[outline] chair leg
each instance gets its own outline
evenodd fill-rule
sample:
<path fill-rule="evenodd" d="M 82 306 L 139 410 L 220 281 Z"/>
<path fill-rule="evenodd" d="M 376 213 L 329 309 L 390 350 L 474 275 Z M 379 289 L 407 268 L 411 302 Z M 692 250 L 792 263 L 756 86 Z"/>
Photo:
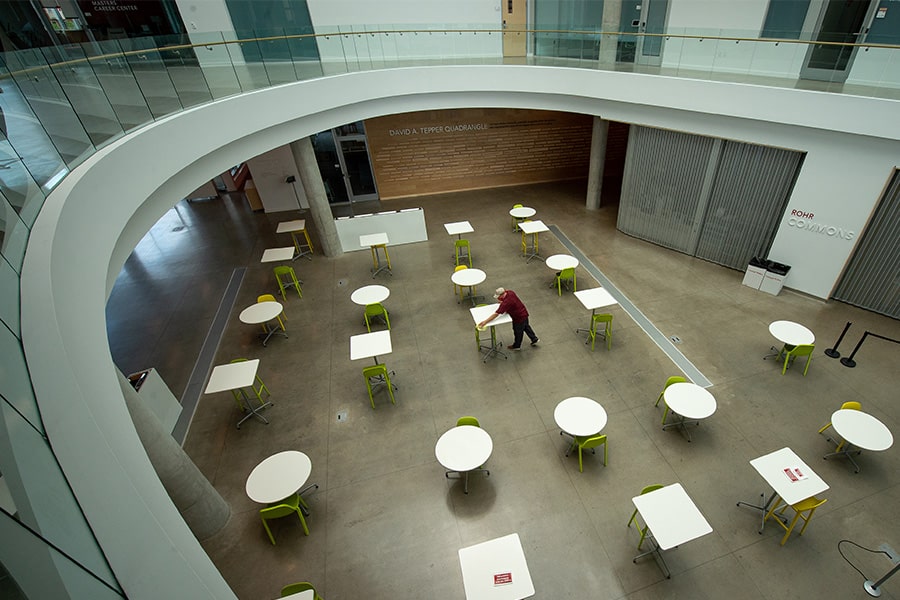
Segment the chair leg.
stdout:
<path fill-rule="evenodd" d="M 669 412 L 669 407 L 666 405 L 663 416 L 662 417 L 662 424 L 665 425 L 668 412 Z"/>
<path fill-rule="evenodd" d="M 267 523 L 266 519 L 262 519 L 262 522 L 266 532 L 270 540 L 273 545 L 276 545 L 273 535 Z"/>
<path fill-rule="evenodd" d="M 800 517 L 801 512 L 796 512 L 794 517 L 787 529 L 786 533 L 779 544 L 783 546 L 786 542 L 791 534 L 797 522 Z"/>
<path fill-rule="evenodd" d="M 664 391 L 660 393 L 657 400 L 655 404 L 655 405 L 657 408 L 659 404 L 663 397 Z"/>
<path fill-rule="evenodd" d="M 298 509 L 296 512 L 297 513 L 304 531 L 305 535 L 309 536 L 309 530 L 305 519 L 303 515 L 301 510 Z"/>
<path fill-rule="evenodd" d="M 373 393 L 373 392 L 370 379 L 366 376 L 366 383 L 370 400 L 371 405 L 374 410 L 375 408 L 374 400 Z"/>

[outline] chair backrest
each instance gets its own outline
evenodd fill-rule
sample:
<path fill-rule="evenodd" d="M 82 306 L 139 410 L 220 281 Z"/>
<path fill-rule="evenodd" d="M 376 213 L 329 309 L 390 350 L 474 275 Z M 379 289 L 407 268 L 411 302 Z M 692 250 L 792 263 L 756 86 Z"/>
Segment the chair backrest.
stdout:
<path fill-rule="evenodd" d="M 675 383 L 687 383 L 687 378 L 680 376 L 673 376 L 668 378 L 665 384 L 665 388 L 666 388 Z"/>
<path fill-rule="evenodd" d="M 457 422 L 457 426 L 467 426 L 465 425 L 471 426 L 480 427 L 480 424 L 477 418 L 473 416 L 464 416 L 459 418 Z"/>
<path fill-rule="evenodd" d="M 282 266 L 276 266 L 273 270 L 276 276 L 287 274 L 293 274 L 293 268 L 290 266 L 280 265 Z"/>
<path fill-rule="evenodd" d="M 315 593 L 315 588 L 308 582 L 300 582 L 296 583 L 290 584 L 282 588 L 281 593 L 282 598 L 305 591 L 311 590 Z"/>
<path fill-rule="evenodd" d="M 587 439 L 581 444 L 582 448 L 586 449 L 590 449 L 601 445 L 606 442 L 607 435 L 599 435 L 593 436 Z"/>
<path fill-rule="evenodd" d="M 793 508 L 799 512 L 803 512 L 813 510 L 817 508 L 826 502 L 827 502 L 827 499 L 819 499 L 815 497 L 812 497 L 793 505 Z"/>
<path fill-rule="evenodd" d="M 521 208 L 524 206 L 521 204 L 515 204 L 511 207 L 514 208 Z"/>
<path fill-rule="evenodd" d="M 604 313 L 605 314 L 596 314 L 592 317 L 594 322 L 611 322 L 613 319 L 613 315 Z"/>
<path fill-rule="evenodd" d="M 276 300 L 273 294 L 264 294 L 259 296 L 258 295 L 257 301 L 258 303 L 265 302 L 275 302 Z"/>
<path fill-rule="evenodd" d="M 662 484 L 654 484 L 645 487 L 641 490 L 640 495 L 643 495 L 661 488 L 664 487 Z"/>
<path fill-rule="evenodd" d="M 841 409 L 861 410 L 861 403 L 854 401 L 849 401 L 841 404 Z"/>
<path fill-rule="evenodd" d="M 275 505 L 260 509 L 260 514 L 263 519 L 271 519 L 284 517 L 295 513 L 296 509 L 290 505 L 284 504 Z"/>
<path fill-rule="evenodd" d="M 470 247 L 470 243 L 469 240 L 465 239 L 459 239 L 455 241 L 455 247 L 459 248 L 460 247 L 466 247 L 466 248 Z"/>
<path fill-rule="evenodd" d="M 368 367 L 364 367 L 362 371 L 363 375 L 367 377 L 373 377 L 381 375 L 385 375 L 387 372 L 386 366 L 383 363 L 378 365 L 373 365 Z"/>
<path fill-rule="evenodd" d="M 454 272 L 455 272 L 466 269 L 469 267 L 466 265 L 460 265 L 456 267 L 455 266 Z"/>
<path fill-rule="evenodd" d="M 565 268 L 560 271 L 559 278 L 562 279 L 571 279 L 575 277 L 575 267 Z"/>
<path fill-rule="evenodd" d="M 230 363 L 235 363 L 244 362 L 248 360 L 249 359 L 243 358 L 235 358 L 230 361 Z"/>
<path fill-rule="evenodd" d="M 813 352 L 814 348 L 814 343 L 809 345 L 797 345 L 794 349 L 789 351 L 788 354 L 795 356 L 805 356 L 809 355 Z"/>
<path fill-rule="evenodd" d="M 380 315 L 385 313 L 385 307 L 380 303 L 375 303 L 371 304 L 367 304 L 365 307 L 365 316 L 375 316 Z"/>

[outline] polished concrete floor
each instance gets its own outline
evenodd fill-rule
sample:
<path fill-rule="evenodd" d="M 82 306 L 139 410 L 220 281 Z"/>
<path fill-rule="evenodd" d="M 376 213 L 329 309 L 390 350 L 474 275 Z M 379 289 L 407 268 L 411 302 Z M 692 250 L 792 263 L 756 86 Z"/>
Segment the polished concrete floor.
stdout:
<path fill-rule="evenodd" d="M 899 321 L 835 302 L 825 302 L 786 290 L 776 297 L 741 286 L 742 273 L 643 242 L 615 231 L 616 206 L 586 211 L 583 184 L 556 184 L 471 192 L 384 203 L 385 209 L 424 206 L 429 241 L 390 248 L 394 275 L 379 275 L 376 282 L 388 286 L 393 353 L 381 358 L 396 374 L 396 406 L 381 391 L 372 410 L 360 370 L 370 362 L 349 360 L 349 336 L 366 332 L 361 308 L 349 301 L 352 290 L 373 282 L 368 251 L 295 261 L 304 297 L 289 293 L 285 306 L 289 339 L 275 337 L 263 348 L 254 327 L 241 324 L 236 315 L 261 293 L 276 292 L 271 266 L 258 262 L 264 247 L 288 245 L 289 237 L 274 234 L 275 224 L 296 214 L 252 214 L 239 196 L 178 205 L 144 238 L 121 273 L 108 306 L 110 345 L 123 373 L 155 366 L 178 397 L 183 391 L 233 269 L 247 269 L 214 363 L 240 357 L 262 359 L 259 373 L 273 394 L 268 426 L 254 419 L 235 429 L 240 414 L 229 393 L 202 396 L 184 448 L 233 509 L 226 528 L 201 544 L 240 599 L 276 598 L 283 584 L 307 580 L 327 599 L 461 599 L 465 597 L 457 550 L 516 531 L 520 536 L 538 598 L 711 598 L 748 599 L 867 598 L 862 582 L 883 576 L 893 565 L 887 556 L 866 551 L 887 544 L 900 551 L 900 453 L 897 448 L 859 455 L 860 474 L 845 459 L 821 460 L 834 447 L 817 431 L 843 402 L 854 400 L 900 434 L 898 346 L 871 337 L 857 354 L 853 370 L 824 355 L 848 320 L 854 324 L 839 350 L 847 355 L 865 330 L 900 339 Z M 719 410 L 691 431 L 691 443 L 677 430 L 661 430 L 662 407 L 653 406 L 667 377 L 681 372 L 620 307 L 614 307 L 612 350 L 599 343 L 593 353 L 575 329 L 586 325 L 589 314 L 572 294 L 548 287 L 554 273 L 540 261 L 524 262 L 507 211 L 516 201 L 537 208 L 537 218 L 557 227 L 667 336 L 682 339 L 678 347 L 712 383 Z M 453 241 L 441 224 L 469 219 L 474 263 L 488 274 L 482 294 L 501 286 L 516 290 L 528 307 L 541 344 L 482 363 L 467 306 L 458 304 L 450 281 Z M 758 534 L 758 513 L 735 503 L 756 500 L 768 488 L 747 461 L 788 445 L 831 486 L 806 532 L 779 546 L 782 531 L 771 522 Z M 630 499 L 648 484 L 681 482 L 714 531 L 664 554 L 673 576 L 667 580 L 652 556 L 633 564 L 639 532 L 625 525 L 634 508 Z M 308 495 L 310 536 L 291 517 L 272 522 L 277 545 L 270 544 L 244 486 L 248 473 L 263 458 L 291 448 L 310 456 L 318 490 Z M 447 479 L 434 454 L 435 441 L 463 415 L 476 415 L 494 442 L 489 477 L 472 476 L 467 496 L 460 481 Z M 587 455 L 582 473 L 552 417 L 556 404 L 569 396 L 588 396 L 608 411 L 609 465 L 599 455 Z M 797 365 L 782 375 L 780 365 L 761 359 L 775 342 L 766 326 L 778 318 L 799 321 L 814 331 L 818 342 L 807 377 Z M 540 251 L 545 256 L 564 250 L 552 234 L 541 234 Z M 885 583 L 882 598 L 900 598 L 900 579 Z M 578 289 L 597 286 L 580 266 Z M 501 327 L 502 340 L 511 341 L 510 326 Z"/>

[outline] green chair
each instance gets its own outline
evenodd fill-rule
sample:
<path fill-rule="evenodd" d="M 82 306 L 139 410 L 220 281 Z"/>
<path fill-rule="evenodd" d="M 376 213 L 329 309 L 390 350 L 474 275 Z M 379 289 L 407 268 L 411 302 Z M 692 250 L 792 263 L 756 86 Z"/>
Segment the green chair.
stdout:
<path fill-rule="evenodd" d="M 658 408 L 659 402 L 663 399 L 664 393 L 666 388 L 675 383 L 680 383 L 687 382 L 687 379 L 685 377 L 677 376 L 672 376 L 667 379 L 663 390 L 661 391 L 655 404 Z M 662 419 L 663 424 L 664 424 L 669 410 L 667 404 Z"/>
<path fill-rule="evenodd" d="M 262 396 L 263 392 L 264 392 L 268 398 L 271 394 L 261 378 L 256 374 L 255 381 L 251 386 L 261 406 L 266 403 Z M 233 389 L 231 390 L 238 408 L 242 411 L 246 410 L 242 403 L 242 397 L 239 389 Z M 243 358 L 237 358 L 230 361 L 232 363 L 246 362 L 249 359 Z"/>
<path fill-rule="evenodd" d="M 606 340 L 607 344 L 607 349 L 610 350 L 611 346 L 612 331 L 611 327 L 613 318 L 613 314 L 595 314 L 592 316 L 591 327 L 589 331 L 589 338 L 591 341 L 591 349 L 594 351 L 595 341 L 598 334 L 603 336 Z M 597 332 L 597 323 L 605 323 L 605 327 L 603 332 Z"/>
<path fill-rule="evenodd" d="M 455 249 L 456 265 L 459 266 L 461 261 L 468 262 L 468 266 L 472 268 L 472 258 L 470 244 L 469 240 L 464 239 L 460 239 L 455 241 Z"/>
<path fill-rule="evenodd" d="M 377 317 L 382 317 L 387 325 L 387 329 L 390 330 L 390 323 L 388 313 L 385 308 L 381 303 L 373 303 L 365 306 L 364 316 L 368 331 L 371 332 L 370 319 Z"/>
<path fill-rule="evenodd" d="M 300 582 L 286 585 L 281 591 L 281 597 L 283 598 L 306 591 L 311 590 L 313 593 L 313 600 L 324 600 L 316 591 L 312 584 L 305 582 Z"/>
<path fill-rule="evenodd" d="M 638 527 L 641 534 L 637 549 L 640 550 L 643 542 L 648 530 L 646 523 L 642 529 L 639 525 L 636 518 L 638 512 L 635 508 L 626 526 L 629 527 L 633 521 Z M 642 495 L 654 491 L 663 487 L 661 484 L 654 484 L 643 488 L 639 494 Z"/>
<path fill-rule="evenodd" d="M 807 360 L 803 375 L 806 376 L 812 356 L 814 345 L 800 344 L 789 349 L 786 344 L 779 353 L 778 358 L 780 361 L 781 356 L 784 355 L 784 362 L 782 371 L 782 375 L 784 375 L 790 363 L 793 363 L 794 359 L 799 356 L 807 356 Z"/>
<path fill-rule="evenodd" d="M 286 295 L 285 288 L 292 286 L 297 290 L 299 298 L 302 298 L 302 293 L 300 285 L 301 282 L 297 279 L 294 269 L 290 266 L 286 266 L 278 266 L 273 269 L 282 297 L 286 300 Z"/>
<path fill-rule="evenodd" d="M 268 520 L 280 518 L 296 513 L 299 518 L 304 531 L 307 536 L 309 535 L 309 530 L 301 509 L 300 507 L 309 508 L 298 492 L 291 496 L 279 502 L 271 504 L 267 507 L 260 510 L 260 515 L 265 529 L 272 544 L 275 545 L 275 540 L 267 522 Z"/>
<path fill-rule="evenodd" d="M 570 451 L 578 447 L 579 467 L 579 471 L 583 472 L 582 454 L 584 450 L 590 449 L 593 455 L 597 446 L 604 445 L 604 466 L 607 465 L 608 452 L 607 435 L 597 435 L 588 437 L 574 436 L 573 440 L 573 444 Z"/>
<path fill-rule="evenodd" d="M 393 393 L 394 386 L 391 382 L 386 366 L 383 364 L 378 364 L 363 369 L 362 372 L 365 379 L 372 408 L 375 408 L 373 393 L 373 385 L 372 380 L 375 379 L 375 386 L 383 382 L 386 386 L 391 399 L 391 403 L 395 405 L 395 399 Z"/>
<path fill-rule="evenodd" d="M 577 291 L 577 286 L 576 269 L 573 267 L 562 269 L 556 276 L 556 283 L 559 295 L 561 296 L 562 281 L 571 281 L 572 283 L 573 291 Z"/>
<path fill-rule="evenodd" d="M 511 216 L 512 228 L 513 232 L 519 231 L 518 230 L 518 224 L 521 220 L 521 219 L 514 217 Z M 511 207 L 514 209 L 517 208 L 521 208 L 524 206 L 521 204 L 515 204 Z"/>
<path fill-rule="evenodd" d="M 477 418 L 472 416 L 464 416 L 459 418 L 457 422 L 457 426 L 471 426 L 480 427 L 480 424 Z"/>

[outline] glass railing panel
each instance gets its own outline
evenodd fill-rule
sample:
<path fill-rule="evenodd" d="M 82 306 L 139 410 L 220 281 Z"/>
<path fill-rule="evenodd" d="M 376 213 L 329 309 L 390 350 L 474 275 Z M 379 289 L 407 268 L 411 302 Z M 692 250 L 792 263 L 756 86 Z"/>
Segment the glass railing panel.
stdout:
<path fill-rule="evenodd" d="M 115 39 L 81 44 L 82 49 L 86 56 L 95 76 L 120 124 L 123 131 L 128 132 L 153 120 L 151 112 L 121 48 Z"/>
<path fill-rule="evenodd" d="M 121 136 L 124 132 L 121 124 L 103 89 L 93 71 L 81 46 L 71 45 L 42 48 L 45 60 L 51 65 L 51 69 L 69 104 L 75 112 L 94 146 L 100 146 L 112 139 Z"/>
<path fill-rule="evenodd" d="M 754 53 L 747 72 L 755 76 L 778 78 L 796 78 L 802 65 L 806 47 L 805 45 L 784 41 L 766 42 L 761 41 L 753 43 Z"/>
<path fill-rule="evenodd" d="M 75 112 L 69 104 L 51 69 L 45 62 L 41 53 L 35 50 L 3 53 L 4 69 L 0 76 L 7 74 L 16 85 L 9 86 L 4 85 L 3 102 L 16 110 L 7 114 L 8 137 L 12 146 L 23 159 L 29 171 L 42 186 L 49 182 L 58 183 L 58 175 L 65 172 L 66 166 L 73 167 L 96 151 Z"/>
<path fill-rule="evenodd" d="M 191 46 L 190 38 L 185 34 L 175 35 L 157 36 L 155 39 L 158 46 L 160 59 L 167 70 L 171 81 L 182 107 L 186 108 L 209 102 L 214 99 L 208 87 L 196 53 L 197 49 Z"/>
<path fill-rule="evenodd" d="M 36 219 L 44 200 L 44 195 L 40 186 L 26 169 L 25 165 L 10 144 L 8 140 L 0 139 L 0 192 L 4 196 L 26 226 L 30 228 Z"/>
<path fill-rule="evenodd" d="M 290 38 L 288 44 L 295 70 L 297 80 L 305 80 L 317 78 L 323 75 L 316 39 L 313 35 L 312 27 L 302 27 L 287 31 L 290 36 L 303 36 Z"/>
<path fill-rule="evenodd" d="M 20 272 L 30 231 L 21 219 L 16 211 L 5 197 L 0 196 L 0 253 L 16 272 Z"/>
<path fill-rule="evenodd" d="M 230 44 L 229 49 L 235 62 L 235 70 L 243 92 L 269 87 L 270 83 L 263 58 L 262 50 L 259 44 L 255 39 L 255 31 L 249 30 L 240 30 L 235 33 L 236 39 L 241 40 L 235 44 Z"/>
<path fill-rule="evenodd" d="M 192 43 L 196 45 L 195 53 L 210 95 L 214 99 L 222 98 L 241 93 L 241 88 L 232 59 L 222 33 L 215 32 L 213 33 L 191 33 L 189 37 Z"/>
<path fill-rule="evenodd" d="M 294 65 L 291 52 L 290 41 L 285 37 L 286 33 L 283 29 L 258 29 L 253 32 L 252 36 L 256 38 L 261 62 L 264 67 L 269 85 L 279 85 L 299 80 Z"/>
<path fill-rule="evenodd" d="M 343 41 L 338 26 L 332 26 L 330 27 L 316 27 L 317 36 L 316 41 L 324 75 L 330 75 L 347 72 L 347 68 L 343 48 Z"/>
<path fill-rule="evenodd" d="M 157 47 L 156 38 L 134 38 L 118 40 L 124 52 L 124 57 L 130 68 L 152 115 L 154 119 L 182 110 L 183 106 L 165 64 L 164 59 Z"/>
<path fill-rule="evenodd" d="M 20 309 L 20 298 L 19 275 L 5 259 L 0 259 L 0 321 L 16 336 L 21 340 Z"/>

